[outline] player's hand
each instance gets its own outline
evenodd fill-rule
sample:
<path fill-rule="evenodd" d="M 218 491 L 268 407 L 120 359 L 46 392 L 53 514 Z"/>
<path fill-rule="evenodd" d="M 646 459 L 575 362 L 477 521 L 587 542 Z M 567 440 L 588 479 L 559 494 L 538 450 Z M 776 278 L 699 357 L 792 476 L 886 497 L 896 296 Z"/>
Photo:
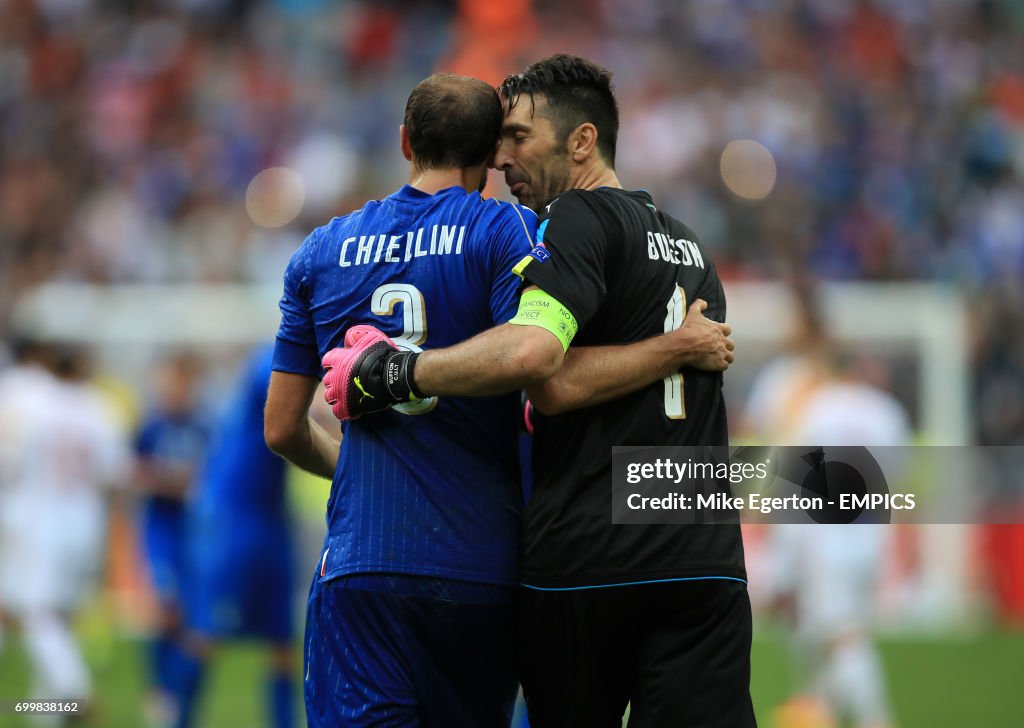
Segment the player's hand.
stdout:
<path fill-rule="evenodd" d="M 703 313 L 708 304 L 702 299 L 697 299 L 690 306 L 682 326 L 674 332 L 681 338 L 681 344 L 684 348 L 684 360 L 680 363 L 709 371 L 724 371 L 734 360 L 735 342 L 730 338 L 732 331 L 731 326 L 705 318 Z"/>
<path fill-rule="evenodd" d="M 412 382 L 412 373 L 417 353 L 400 351 L 384 333 L 372 326 L 360 325 L 347 331 L 344 347 L 334 348 L 323 357 L 325 397 L 336 417 L 342 421 L 355 419 L 362 415 L 384 410 L 395 404 L 419 399 Z"/>

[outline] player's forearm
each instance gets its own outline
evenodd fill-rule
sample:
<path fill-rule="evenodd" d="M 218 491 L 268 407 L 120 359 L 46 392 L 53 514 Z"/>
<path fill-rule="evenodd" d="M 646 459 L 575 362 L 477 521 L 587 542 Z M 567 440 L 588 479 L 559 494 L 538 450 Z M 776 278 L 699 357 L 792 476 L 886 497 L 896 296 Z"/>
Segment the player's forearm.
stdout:
<path fill-rule="evenodd" d="M 327 479 L 333 479 L 340 449 L 340 436 L 334 437 L 310 417 L 288 437 L 268 442 L 272 449 L 287 460 L 306 471 Z"/>
<path fill-rule="evenodd" d="M 527 388 L 527 393 L 537 410 L 548 415 L 600 404 L 625 396 L 675 373 L 684 365 L 717 371 L 726 368 L 731 360 L 731 342 L 728 338 L 729 327 L 709 321 L 702 316 L 699 305 L 695 304 L 687 324 L 666 334 L 626 345 L 570 348 L 559 371 L 548 380 Z"/>
<path fill-rule="evenodd" d="M 488 396 L 516 390 L 541 382 L 554 374 L 563 363 L 562 347 L 551 333 L 535 327 L 506 324 L 489 330 L 450 348 L 425 351 L 416 361 L 414 377 L 417 388 L 427 396 Z"/>
<path fill-rule="evenodd" d="M 679 350 L 678 343 L 664 336 L 658 336 L 634 344 L 596 347 L 573 347 L 569 349 L 563 365 L 555 375 L 545 382 L 527 388 L 527 393 L 535 407 L 542 413 L 552 415 L 584 407 L 597 405 L 622 397 L 674 373 L 687 355 Z"/>
<path fill-rule="evenodd" d="M 333 478 L 340 446 L 340 434 L 334 437 L 310 417 L 309 410 L 318 382 L 312 377 L 284 372 L 274 371 L 271 376 L 264 417 L 264 438 L 269 448 L 299 467 L 312 473 L 328 479 Z"/>
<path fill-rule="evenodd" d="M 308 421 L 315 455 L 311 463 L 315 468 L 307 468 L 311 472 L 327 479 L 333 479 L 337 466 L 339 456 L 341 441 L 340 433 L 333 435 L 311 417 Z"/>

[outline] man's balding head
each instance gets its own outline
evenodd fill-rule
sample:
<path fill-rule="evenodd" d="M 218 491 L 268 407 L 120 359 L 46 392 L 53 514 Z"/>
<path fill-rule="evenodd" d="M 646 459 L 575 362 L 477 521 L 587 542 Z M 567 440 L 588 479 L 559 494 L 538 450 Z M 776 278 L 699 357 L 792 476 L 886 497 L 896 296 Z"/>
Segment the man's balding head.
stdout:
<path fill-rule="evenodd" d="M 411 93 L 406 106 L 404 123 L 415 164 L 421 169 L 451 169 L 477 166 L 487 161 L 495 149 L 503 118 L 502 107 L 496 90 L 480 79 L 450 74 L 435 74 L 419 83 Z"/>

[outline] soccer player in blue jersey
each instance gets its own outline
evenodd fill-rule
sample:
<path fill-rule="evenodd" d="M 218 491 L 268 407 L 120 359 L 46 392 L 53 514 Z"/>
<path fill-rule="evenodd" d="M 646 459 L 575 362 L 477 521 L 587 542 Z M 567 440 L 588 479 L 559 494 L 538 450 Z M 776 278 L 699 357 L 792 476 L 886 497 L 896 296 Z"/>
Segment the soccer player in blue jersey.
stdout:
<path fill-rule="evenodd" d="M 175 688 L 180 670 L 187 667 L 189 660 L 183 648 L 182 612 L 187 596 L 186 516 L 185 500 L 197 466 L 204 454 L 208 443 L 209 433 L 206 417 L 197 407 L 197 394 L 200 372 L 198 361 L 190 353 L 177 352 L 162 360 L 156 374 L 157 400 L 144 417 L 136 438 L 136 486 L 144 495 L 140 524 L 144 554 L 158 603 L 156 633 L 150 646 L 153 689 L 150 708 L 158 722 L 164 722 L 179 712 Z"/>
<path fill-rule="evenodd" d="M 308 602 L 305 647 L 305 699 L 310 726 L 419 725 L 482 727 L 507 725 L 516 688 L 513 620 L 521 501 L 516 446 L 518 397 L 432 400 L 345 428 L 339 461 L 337 441 L 308 419 L 308 408 L 321 373 L 320 358 L 355 324 L 372 322 L 392 333 L 405 348 L 453 343 L 515 313 L 517 282 L 510 269 L 529 249 L 536 217 L 525 208 L 480 197 L 502 119 L 496 91 L 479 80 L 437 75 L 419 84 L 409 98 L 400 141 L 411 164 L 411 183 L 386 198 L 312 232 L 289 264 L 265 420 L 267 444 L 300 465 L 333 480 L 327 515 L 328 530 Z"/>
<path fill-rule="evenodd" d="M 512 270 L 531 250 L 537 216 L 526 208 L 480 197 L 504 116 L 495 90 L 479 80 L 440 74 L 421 82 L 410 95 L 401 134 L 402 151 L 410 163 L 410 183 L 395 193 L 313 231 L 293 257 L 285 275 L 282 314 L 265 417 L 265 433 L 269 446 L 303 467 L 333 480 L 327 515 L 328 531 L 308 601 L 305 646 L 305 699 L 310 726 L 432 726 L 483 728 L 508 725 L 515 691 L 514 624 L 522 498 L 517 460 L 518 394 L 481 398 L 429 398 L 345 425 L 339 458 L 337 439 L 311 421 L 307 412 L 321 373 L 321 358 L 361 324 L 375 324 L 406 351 L 449 345 L 513 318 L 518 305 L 520 280 Z M 681 340 L 650 347 L 651 370 L 669 368 Z M 630 355 L 613 346 L 614 352 L 588 352 L 595 368 L 623 366 Z"/>
<path fill-rule="evenodd" d="M 178 725 L 191 725 L 202 668 L 220 641 L 249 638 L 265 643 L 270 651 L 266 690 L 266 708 L 273 728 L 287 728 L 293 724 L 294 654 L 292 643 L 294 624 L 292 611 L 293 554 L 285 500 L 285 461 L 267 449 L 263 436 L 263 413 L 271 371 L 272 347 L 263 346 L 249 356 L 238 385 L 213 431 L 208 456 L 203 463 L 189 507 L 189 560 L 192 583 L 186 617 L 195 669 L 179 675 L 178 691 L 182 702 Z"/>

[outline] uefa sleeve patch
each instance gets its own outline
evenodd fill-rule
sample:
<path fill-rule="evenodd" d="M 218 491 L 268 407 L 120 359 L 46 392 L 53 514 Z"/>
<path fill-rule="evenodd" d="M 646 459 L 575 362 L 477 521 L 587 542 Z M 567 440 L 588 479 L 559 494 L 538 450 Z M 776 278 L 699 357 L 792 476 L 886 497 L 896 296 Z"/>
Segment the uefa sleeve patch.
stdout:
<path fill-rule="evenodd" d="M 543 243 L 538 243 L 513 269 L 513 273 L 517 276 L 523 278 L 523 272 L 528 265 L 533 262 L 543 263 L 550 259 L 551 255 L 550 252 Z"/>
<path fill-rule="evenodd" d="M 543 243 L 539 243 L 530 251 L 532 252 L 528 255 L 539 263 L 545 263 L 551 256 L 550 252 Z"/>

